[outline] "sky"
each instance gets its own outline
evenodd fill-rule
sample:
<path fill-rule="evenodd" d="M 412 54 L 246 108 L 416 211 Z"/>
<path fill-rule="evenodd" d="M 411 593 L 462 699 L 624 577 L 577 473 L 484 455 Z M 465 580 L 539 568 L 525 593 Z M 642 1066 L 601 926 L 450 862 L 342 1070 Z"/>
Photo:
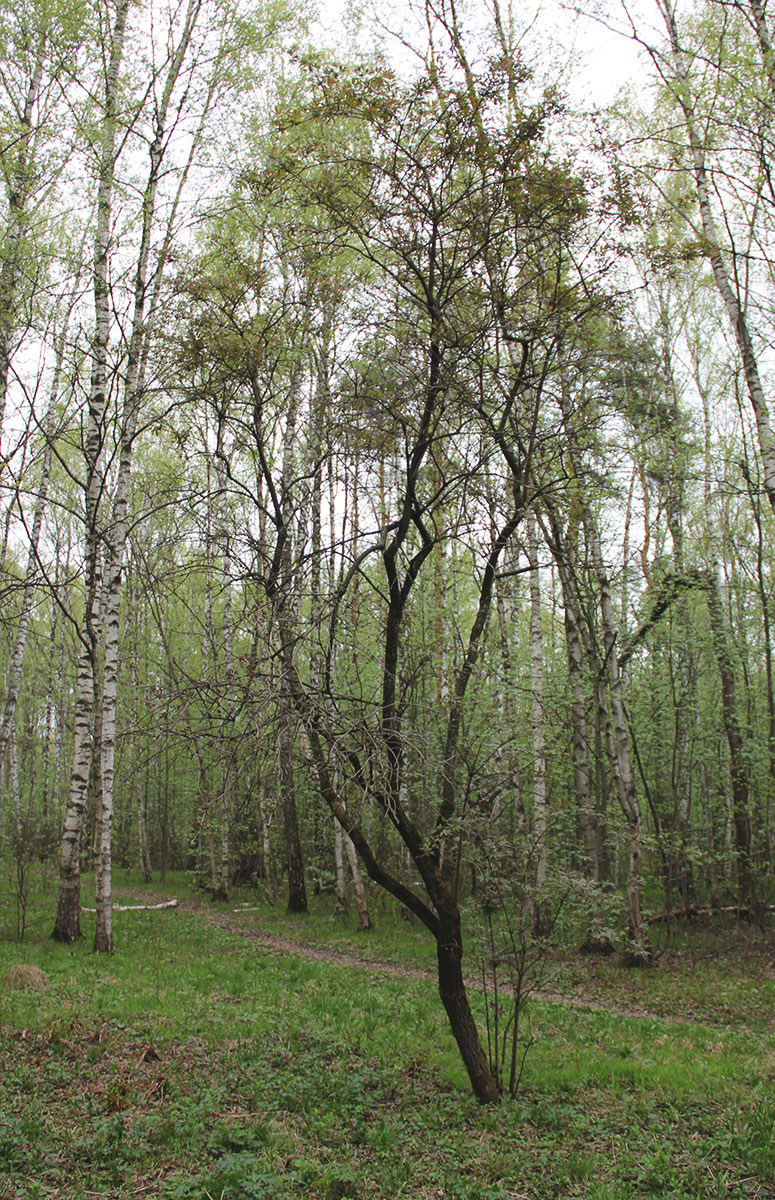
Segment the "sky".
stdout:
<path fill-rule="evenodd" d="M 572 104 L 585 108 L 603 106 L 612 102 L 620 89 L 645 77 L 645 69 L 636 43 L 624 33 L 627 25 L 623 7 L 614 0 L 608 6 L 608 13 L 599 3 L 597 15 L 581 15 L 559 0 L 536 0 L 532 6 L 520 6 L 519 23 L 526 29 L 522 43 L 529 57 L 536 52 L 554 69 L 562 70 L 563 87 Z M 380 39 L 391 59 L 411 66 L 411 53 L 401 42 L 401 36 L 418 45 L 423 35 L 422 22 L 412 20 L 410 5 L 404 0 L 366 0 L 358 6 L 363 14 L 367 37 L 373 39 L 375 26 L 384 30 Z M 347 41 L 345 17 L 354 0 L 321 0 L 318 25 L 322 41 L 332 46 L 344 46 Z M 487 22 L 487 5 L 480 0 L 474 0 L 465 7 L 460 6 L 461 19 L 469 29 Z"/>

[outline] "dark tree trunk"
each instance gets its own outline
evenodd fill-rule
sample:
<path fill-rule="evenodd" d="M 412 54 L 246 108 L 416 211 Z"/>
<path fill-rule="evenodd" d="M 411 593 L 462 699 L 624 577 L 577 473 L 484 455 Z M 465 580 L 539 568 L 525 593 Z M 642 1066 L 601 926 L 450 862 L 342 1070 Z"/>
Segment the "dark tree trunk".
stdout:
<path fill-rule="evenodd" d="M 451 910 L 440 917 L 437 939 L 437 957 L 439 993 L 476 1098 L 482 1103 L 497 1103 L 500 1099 L 500 1093 L 488 1063 L 469 1004 L 462 973 L 462 961 L 463 951 L 459 912 L 456 905 Z"/>

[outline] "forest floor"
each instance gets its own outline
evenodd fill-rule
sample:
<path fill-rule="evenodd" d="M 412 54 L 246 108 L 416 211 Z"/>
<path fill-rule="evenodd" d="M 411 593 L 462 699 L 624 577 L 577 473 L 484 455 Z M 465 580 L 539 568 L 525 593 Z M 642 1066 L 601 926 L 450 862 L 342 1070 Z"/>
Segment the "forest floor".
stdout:
<path fill-rule="evenodd" d="M 89 953 L 94 918 L 84 915 L 85 938 L 74 948 L 51 943 L 52 888 L 34 897 L 24 943 L 10 941 L 13 910 L 7 896 L 0 894 L 0 974 L 18 962 L 41 967 L 50 982 L 44 990 L 0 992 L 0 1200 L 119 1200 L 140 1196 L 169 1200 L 426 1200 L 620 1200 L 648 1196 L 687 1200 L 775 1200 L 775 938 L 733 928 L 696 929 L 664 948 L 654 969 L 632 971 L 618 961 L 556 951 L 542 965 L 522 1021 L 527 1054 L 519 1093 L 496 1108 L 481 1108 L 472 1099 L 436 994 L 430 938 L 389 911 L 376 911 L 375 932 L 365 935 L 321 902 L 311 918 L 292 918 L 264 904 L 214 905 L 193 896 L 184 879 L 170 878 L 163 895 L 181 895 L 178 909 L 115 913 L 117 952 L 110 960 Z M 127 880 L 120 896 L 151 904 L 162 892 Z M 484 995 L 474 986 L 471 999 L 485 1028 Z"/>
<path fill-rule="evenodd" d="M 762 1010 L 758 1015 L 768 1021 L 772 1015 L 771 1002 L 760 995 L 747 998 L 745 1012 L 736 1011 L 724 994 L 704 989 L 702 1000 L 686 991 L 669 994 L 652 993 L 653 1007 L 647 1009 L 639 1000 L 644 991 L 636 972 L 630 980 L 627 972 L 620 970 L 622 960 L 615 956 L 612 970 L 593 956 L 585 956 L 583 974 L 577 970 L 569 979 L 569 991 L 530 985 L 530 999 L 540 1002 L 601 1011 L 635 1019 L 680 1023 L 701 1023 L 748 1031 L 743 1018 L 751 1012 L 751 1004 Z M 300 956 L 312 961 L 326 962 L 379 974 L 436 981 L 435 970 L 364 956 L 362 934 L 360 953 L 348 952 L 299 937 L 283 937 L 268 932 L 244 909 L 228 913 L 190 899 L 181 905 L 185 910 L 198 913 L 210 923 L 237 937 L 245 938 L 276 954 Z M 743 974 L 756 973 L 763 979 L 775 980 L 775 942 L 753 935 L 746 929 L 737 929 L 734 938 L 726 938 L 720 946 L 716 938 L 705 938 L 705 955 L 697 938 L 690 951 L 663 950 L 658 957 L 664 973 L 686 965 L 687 957 L 701 973 L 701 958 L 724 959 L 730 969 L 735 962 L 743 965 Z M 143 900 L 143 893 L 122 888 L 121 895 L 139 901 Z M 467 985 L 474 988 L 481 988 L 481 980 L 468 976 Z M 546 963 L 543 972 L 552 975 L 552 963 Z M 568 976 L 568 972 L 557 969 L 557 974 Z"/>

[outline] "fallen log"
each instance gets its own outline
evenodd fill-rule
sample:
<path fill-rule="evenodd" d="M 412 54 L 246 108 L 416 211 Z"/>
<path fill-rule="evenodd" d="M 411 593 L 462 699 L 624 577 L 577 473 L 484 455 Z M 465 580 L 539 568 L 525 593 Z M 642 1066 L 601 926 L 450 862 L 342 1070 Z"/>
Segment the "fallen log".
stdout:
<path fill-rule="evenodd" d="M 666 923 L 673 920 L 686 919 L 701 919 L 723 914 L 730 915 L 736 915 L 746 918 L 751 916 L 750 910 L 745 906 L 728 905 L 724 906 L 710 907 L 691 906 L 651 915 L 647 919 L 647 923 L 652 924 Z M 768 913 L 775 912 L 775 905 L 763 905 L 762 911 Z"/>
<path fill-rule="evenodd" d="M 145 911 L 165 909 L 177 907 L 180 902 L 176 899 L 171 899 L 160 903 L 144 905 L 121 905 L 113 904 L 111 909 L 115 912 Z M 83 906 L 81 906 L 81 911 L 89 913 L 96 913 L 96 909 Z"/>

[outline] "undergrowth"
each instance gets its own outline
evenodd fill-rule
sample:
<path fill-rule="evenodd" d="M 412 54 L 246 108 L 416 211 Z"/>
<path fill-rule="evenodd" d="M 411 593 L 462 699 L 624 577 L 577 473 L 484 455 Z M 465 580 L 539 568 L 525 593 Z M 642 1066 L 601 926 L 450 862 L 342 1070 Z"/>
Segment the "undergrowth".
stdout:
<path fill-rule="evenodd" d="M 538 1000 L 529 1001 L 533 1042 L 520 1093 L 497 1108 L 481 1108 L 472 1100 L 432 981 L 274 952 L 205 921 L 202 911 L 173 910 L 115 913 L 117 953 L 107 960 L 90 954 L 91 928 L 75 948 L 50 942 L 52 895 L 32 896 L 25 942 L 0 941 L 0 972 L 21 961 L 41 966 L 51 985 L 41 992 L 7 991 L 0 994 L 0 1197 L 7 1199 L 155 1196 L 162 1200 L 296 1200 L 307 1197 L 323 1200 L 503 1200 L 668 1198 L 775 1197 L 775 1037 L 760 1015 L 772 1000 L 771 950 L 734 956 L 729 939 L 717 960 L 706 949 L 674 954 L 652 971 L 634 973 L 571 956 L 557 964 L 557 986 L 580 1000 L 649 1010 L 646 1017 Z M 410 928 L 400 951 L 401 922 L 390 913 L 378 914 L 375 933 L 363 939 L 326 911 L 296 923 L 267 909 L 237 913 L 220 908 L 238 928 L 259 927 L 331 947 L 426 967 L 432 962 L 426 942 Z M 181 879 L 171 879 L 167 891 L 190 897 Z M 11 917 L 0 909 L 0 928 L 9 932 Z M 481 996 L 471 995 L 481 1019 Z"/>

